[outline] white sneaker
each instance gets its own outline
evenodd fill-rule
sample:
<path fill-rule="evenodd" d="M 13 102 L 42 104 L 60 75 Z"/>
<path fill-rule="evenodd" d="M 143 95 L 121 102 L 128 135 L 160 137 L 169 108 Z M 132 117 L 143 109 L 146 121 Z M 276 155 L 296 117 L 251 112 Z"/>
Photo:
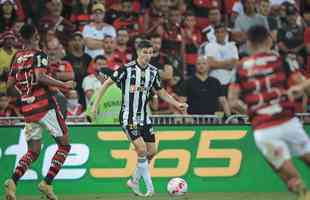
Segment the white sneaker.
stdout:
<path fill-rule="evenodd" d="M 134 182 L 132 179 L 130 179 L 127 181 L 127 185 L 132 191 L 135 195 L 142 197 L 144 196 L 140 191 L 139 184 Z"/>
<path fill-rule="evenodd" d="M 144 197 L 151 197 L 156 193 L 153 191 L 147 191 L 144 195 Z"/>

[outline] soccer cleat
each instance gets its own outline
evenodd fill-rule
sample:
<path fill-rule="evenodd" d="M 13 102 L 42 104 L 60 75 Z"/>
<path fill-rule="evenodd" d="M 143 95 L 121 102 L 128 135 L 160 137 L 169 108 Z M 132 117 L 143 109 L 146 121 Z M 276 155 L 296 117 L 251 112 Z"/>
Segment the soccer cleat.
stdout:
<path fill-rule="evenodd" d="M 11 179 L 7 179 L 4 184 L 5 188 L 5 199 L 8 200 L 16 200 L 16 186 L 15 182 Z"/>
<path fill-rule="evenodd" d="M 154 195 L 154 191 L 147 191 L 144 195 L 144 197 L 152 197 Z"/>
<path fill-rule="evenodd" d="M 302 185 L 298 190 L 298 196 L 297 200 L 310 200 L 310 192 Z"/>
<path fill-rule="evenodd" d="M 58 200 L 57 196 L 55 195 L 53 191 L 53 187 L 52 186 L 47 184 L 45 181 L 41 181 L 38 186 L 39 191 L 49 200 Z"/>
<path fill-rule="evenodd" d="M 136 196 L 138 196 L 143 197 L 144 195 L 140 192 L 139 185 L 140 184 L 136 183 L 131 179 L 130 178 L 127 182 L 127 186 L 131 189 Z"/>

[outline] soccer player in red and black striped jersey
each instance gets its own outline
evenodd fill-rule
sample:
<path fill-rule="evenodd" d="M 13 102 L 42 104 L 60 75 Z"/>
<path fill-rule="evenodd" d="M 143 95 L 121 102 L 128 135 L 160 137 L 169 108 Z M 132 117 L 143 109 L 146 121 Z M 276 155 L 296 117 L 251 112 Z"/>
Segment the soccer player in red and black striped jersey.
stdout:
<path fill-rule="evenodd" d="M 61 168 L 70 150 L 69 138 L 66 125 L 55 97 L 50 95 L 48 86 L 64 87 L 70 89 L 74 88 L 74 82 L 70 81 L 64 82 L 54 79 L 47 75 L 48 59 L 46 54 L 38 49 L 39 36 L 34 26 L 27 24 L 22 27 L 20 32 L 25 44 L 24 49 L 17 52 L 13 58 L 10 70 L 8 82 L 8 94 L 12 96 L 17 96 L 19 103 L 21 112 L 25 119 L 26 124 L 23 131 L 27 141 L 28 147 L 28 151 L 19 161 L 11 178 L 5 182 L 5 196 L 7 200 L 16 200 L 15 192 L 17 183 L 33 162 L 37 160 L 41 147 L 41 141 L 43 129 L 47 129 L 58 144 L 58 149 L 52 159 L 51 166 L 44 180 L 38 185 L 39 189 L 48 199 L 57 200 L 57 197 L 54 193 L 51 185 L 54 178 Z"/>
<path fill-rule="evenodd" d="M 254 26 L 248 30 L 248 46 L 252 55 L 242 60 L 236 71 L 236 78 L 235 83 L 230 86 L 229 95 L 229 101 L 233 109 L 237 109 L 248 113 L 254 132 L 255 141 L 258 148 L 269 163 L 286 184 L 289 190 L 298 194 L 300 200 L 310 200 L 310 194 L 307 190 L 298 172 L 291 161 L 291 156 L 296 156 L 303 160 L 310 168 L 310 140 L 305 131 L 300 121 L 294 116 L 295 112 L 295 103 L 293 99 L 293 91 L 289 88 L 288 83 L 289 79 L 293 80 L 296 84 L 300 84 L 305 80 L 299 71 L 299 67 L 297 62 L 288 58 L 283 58 L 270 50 L 273 44 L 272 39 L 267 29 L 262 26 Z M 299 88 L 295 88 L 296 93 Z"/>

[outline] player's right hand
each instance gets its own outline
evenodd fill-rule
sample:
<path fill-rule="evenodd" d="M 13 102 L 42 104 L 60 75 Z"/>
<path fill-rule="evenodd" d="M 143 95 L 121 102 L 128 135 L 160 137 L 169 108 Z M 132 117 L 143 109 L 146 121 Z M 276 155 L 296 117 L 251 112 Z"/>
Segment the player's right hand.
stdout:
<path fill-rule="evenodd" d="M 72 81 L 68 81 L 64 82 L 64 84 L 65 88 L 72 89 L 74 89 L 76 86 L 76 82 L 71 80 Z"/>

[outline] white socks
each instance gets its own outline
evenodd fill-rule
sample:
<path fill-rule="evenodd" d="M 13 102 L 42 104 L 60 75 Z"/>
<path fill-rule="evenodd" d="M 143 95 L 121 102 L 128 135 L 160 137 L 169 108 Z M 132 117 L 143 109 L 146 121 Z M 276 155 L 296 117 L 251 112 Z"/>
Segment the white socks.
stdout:
<path fill-rule="evenodd" d="M 147 189 L 147 191 L 149 191 L 153 192 L 154 190 L 154 189 L 150 173 L 149 168 L 149 166 L 148 161 L 146 157 L 138 157 L 137 169 L 135 171 L 133 175 L 133 180 L 134 182 L 139 184 L 139 181 L 141 177 L 142 176 L 146 185 Z"/>

